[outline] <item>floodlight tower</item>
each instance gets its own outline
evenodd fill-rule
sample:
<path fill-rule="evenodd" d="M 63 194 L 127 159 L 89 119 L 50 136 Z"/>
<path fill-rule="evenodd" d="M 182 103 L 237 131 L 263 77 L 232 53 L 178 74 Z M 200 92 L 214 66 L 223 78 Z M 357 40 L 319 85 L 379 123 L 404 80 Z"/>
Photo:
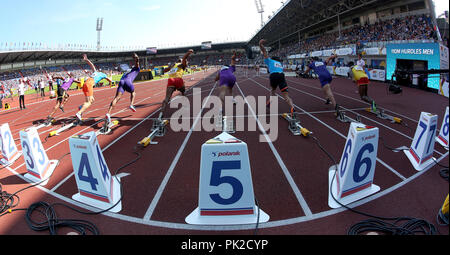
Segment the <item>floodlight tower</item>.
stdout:
<path fill-rule="evenodd" d="M 100 44 L 100 34 L 102 30 L 103 26 L 103 18 L 97 18 L 97 24 L 96 28 L 97 34 L 97 49 L 99 52 L 101 47 Z"/>
<path fill-rule="evenodd" d="M 264 10 L 263 5 L 261 0 L 255 0 L 256 8 L 257 8 L 257 12 L 260 13 L 261 17 L 261 26 L 262 28 L 264 24 L 263 17 Z"/>

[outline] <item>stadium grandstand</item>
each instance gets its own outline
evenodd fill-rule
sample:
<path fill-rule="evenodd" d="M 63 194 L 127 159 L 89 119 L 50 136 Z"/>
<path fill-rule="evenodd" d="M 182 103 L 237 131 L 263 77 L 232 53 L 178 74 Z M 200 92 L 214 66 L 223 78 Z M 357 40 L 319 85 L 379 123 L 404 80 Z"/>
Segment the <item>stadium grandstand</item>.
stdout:
<path fill-rule="evenodd" d="M 281 247 L 297 248 L 297 237 L 304 235 L 425 235 L 448 236 L 448 100 L 449 66 L 448 59 L 449 29 L 448 10 L 437 13 L 433 0 L 285 0 L 264 20 L 264 0 L 255 0 L 256 8 L 249 11 L 261 14 L 261 26 L 245 40 L 211 41 L 168 47 L 100 45 L 100 27 L 97 46 L 80 43 L 0 43 L 0 234 L 6 236 L 44 234 L 164 235 L 168 240 L 148 241 L 156 246 L 168 242 L 163 253 L 182 254 L 196 251 L 235 251 L 218 238 L 223 249 L 205 242 L 214 236 L 242 236 L 249 251 L 249 238 L 257 239 L 254 247 L 256 251 L 280 253 Z M 158 12 L 161 6 L 146 6 L 147 11 Z M 62 94 L 60 85 L 67 82 L 70 88 Z M 180 32 L 181 24 L 164 29 Z M 232 105 L 226 105 L 226 95 L 233 97 Z M 203 29 L 186 23 L 187 30 Z M 180 37 L 176 44 L 194 39 Z M 219 4 L 213 12 L 221 12 Z M 291 235 L 285 239 L 274 236 Z M 225 23 L 220 20 L 217 29 Z M 236 19 L 244 18 L 227 14 Z"/>

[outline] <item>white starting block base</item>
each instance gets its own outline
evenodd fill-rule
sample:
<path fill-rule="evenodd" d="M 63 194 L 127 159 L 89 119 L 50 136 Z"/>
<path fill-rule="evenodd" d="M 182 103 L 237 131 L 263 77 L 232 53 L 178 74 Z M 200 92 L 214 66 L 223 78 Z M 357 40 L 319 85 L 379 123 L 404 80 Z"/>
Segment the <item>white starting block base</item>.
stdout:
<path fill-rule="evenodd" d="M 269 221 L 270 216 L 256 206 L 255 207 L 254 214 L 250 215 L 244 215 L 222 216 L 201 216 L 199 206 L 190 214 L 185 218 L 186 223 L 194 225 L 236 225 L 249 224 L 264 223 Z M 259 212 L 259 222 L 258 219 L 258 210 Z"/>
<path fill-rule="evenodd" d="M 370 187 L 347 196 L 341 199 L 338 198 L 337 191 L 337 182 L 335 176 L 337 165 L 335 165 L 330 167 L 329 172 L 329 186 L 328 205 L 332 208 L 334 209 L 342 207 L 339 203 L 343 205 L 347 205 L 354 202 L 371 195 L 379 191 L 380 191 L 380 187 L 372 183 L 371 187 Z M 332 194 L 331 196 L 330 190 L 330 186 L 332 185 L 331 190 Z M 340 202 L 338 203 L 336 202 L 334 198 Z"/>
<path fill-rule="evenodd" d="M 432 164 L 433 164 L 435 159 L 433 157 L 419 165 L 414 157 L 409 150 L 404 150 L 404 152 L 412 164 L 414 168 L 418 171 L 422 171 L 423 170 Z"/>
<path fill-rule="evenodd" d="M 115 176 L 111 176 L 113 183 L 113 197 L 112 195 L 113 202 L 111 203 L 104 202 L 91 198 L 84 196 L 79 193 L 76 194 L 72 196 L 73 201 L 74 200 L 102 210 L 106 210 L 110 208 L 109 212 L 119 213 L 122 209 L 122 206 L 120 201 L 121 197 L 121 187 Z M 117 205 L 112 208 L 111 207 L 117 203 Z"/>
<path fill-rule="evenodd" d="M 22 156 L 22 151 L 20 151 L 9 161 L 5 160 L 7 159 L 1 158 L 0 161 L 0 165 L 4 166 L 2 167 L 7 167 L 11 165 L 21 156 Z"/>
<path fill-rule="evenodd" d="M 447 150 L 449 150 L 449 146 L 447 142 L 447 144 L 442 140 L 441 139 L 438 135 L 436 138 L 436 141 L 440 144 Z"/>
<path fill-rule="evenodd" d="M 44 186 L 48 183 L 49 179 L 49 178 L 53 173 L 55 169 L 58 164 L 58 160 L 50 160 L 49 163 L 50 165 L 48 170 L 45 176 L 41 179 L 38 178 L 28 173 L 27 172 L 24 176 L 30 183 L 34 184 L 39 183 L 40 186 Z M 40 183 L 41 181 L 43 183 Z M 46 181 L 43 181 L 44 180 Z"/>

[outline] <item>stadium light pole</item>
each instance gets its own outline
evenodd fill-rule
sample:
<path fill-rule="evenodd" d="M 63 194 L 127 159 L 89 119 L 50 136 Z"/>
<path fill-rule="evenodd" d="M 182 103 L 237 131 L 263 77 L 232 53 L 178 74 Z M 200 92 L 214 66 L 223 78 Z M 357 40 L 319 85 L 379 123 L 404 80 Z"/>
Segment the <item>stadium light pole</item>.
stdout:
<path fill-rule="evenodd" d="M 255 4 L 256 4 L 257 11 L 261 16 L 261 26 L 262 28 L 264 24 L 263 17 L 264 10 L 263 5 L 261 0 L 255 0 Z"/>
<path fill-rule="evenodd" d="M 97 24 L 96 28 L 97 34 L 97 51 L 100 51 L 101 46 L 100 43 L 100 36 L 103 26 L 103 18 L 97 18 Z"/>

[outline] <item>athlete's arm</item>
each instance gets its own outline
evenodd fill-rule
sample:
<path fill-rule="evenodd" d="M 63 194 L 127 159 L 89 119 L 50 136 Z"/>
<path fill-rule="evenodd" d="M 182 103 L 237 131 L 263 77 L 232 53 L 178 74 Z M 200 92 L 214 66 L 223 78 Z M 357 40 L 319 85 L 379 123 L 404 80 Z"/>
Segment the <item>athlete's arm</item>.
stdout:
<path fill-rule="evenodd" d="M 96 72 L 97 71 L 94 64 L 88 59 L 86 54 L 83 54 L 83 60 L 89 65 L 93 72 Z"/>
<path fill-rule="evenodd" d="M 215 79 L 215 81 L 219 81 L 220 79 L 220 71 L 219 71 Z"/>
<path fill-rule="evenodd" d="M 327 59 L 326 61 L 325 61 L 328 66 L 329 64 L 329 62 L 333 59 L 337 57 L 337 55 L 333 55 L 328 58 Z"/>
<path fill-rule="evenodd" d="M 236 64 L 236 58 L 237 56 L 236 53 L 237 55 L 236 51 L 233 51 L 233 56 L 231 58 L 231 66 L 235 66 Z"/>
<path fill-rule="evenodd" d="M 135 61 L 135 67 L 140 68 L 139 58 L 137 54 L 135 52 L 133 56 L 133 57 Z"/>
<path fill-rule="evenodd" d="M 174 67 L 175 63 L 171 63 L 168 67 L 164 69 L 164 73 L 168 72 L 169 71 Z"/>
<path fill-rule="evenodd" d="M 195 52 L 191 49 L 183 56 L 182 63 L 183 69 L 187 67 L 187 59 L 190 55 L 194 53 Z"/>
<path fill-rule="evenodd" d="M 266 42 L 266 40 L 265 39 L 261 39 L 259 43 L 259 45 L 260 49 L 263 54 L 265 59 L 269 58 L 269 57 L 265 48 L 264 45 Z"/>

